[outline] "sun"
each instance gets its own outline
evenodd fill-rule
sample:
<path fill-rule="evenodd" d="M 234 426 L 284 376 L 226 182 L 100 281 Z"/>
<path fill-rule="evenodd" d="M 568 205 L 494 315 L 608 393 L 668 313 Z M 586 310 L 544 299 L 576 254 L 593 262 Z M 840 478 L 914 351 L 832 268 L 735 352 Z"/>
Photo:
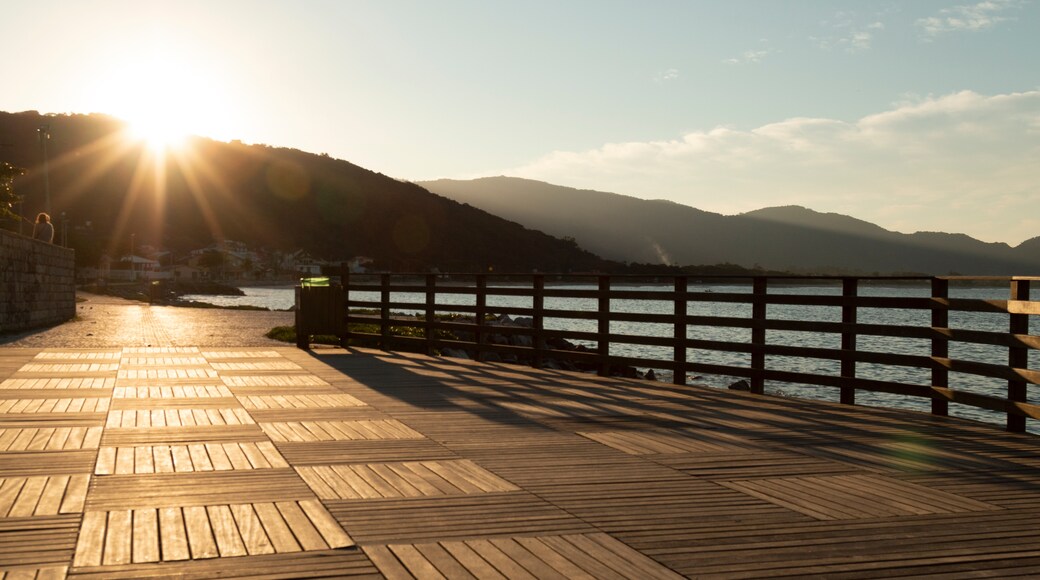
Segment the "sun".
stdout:
<path fill-rule="evenodd" d="M 150 113 L 128 118 L 127 134 L 133 140 L 142 141 L 153 151 L 162 152 L 181 148 L 189 135 L 184 129 L 182 124 L 177 122 L 174 115 L 164 115 L 157 113 Z"/>
<path fill-rule="evenodd" d="M 220 88 L 219 76 L 211 75 L 203 66 L 194 66 L 186 60 L 168 51 L 154 51 L 149 54 L 130 57 L 118 64 L 113 64 L 109 72 L 98 79 L 95 92 L 96 110 L 102 111 L 127 121 L 127 138 L 146 143 L 150 149 L 163 152 L 182 147 L 189 135 L 198 134 L 215 137 L 226 122 L 226 103 Z"/>

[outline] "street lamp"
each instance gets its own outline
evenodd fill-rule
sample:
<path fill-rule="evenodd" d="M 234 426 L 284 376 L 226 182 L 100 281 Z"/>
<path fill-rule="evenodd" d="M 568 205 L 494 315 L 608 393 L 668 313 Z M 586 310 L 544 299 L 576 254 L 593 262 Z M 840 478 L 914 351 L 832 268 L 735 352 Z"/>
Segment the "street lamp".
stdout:
<path fill-rule="evenodd" d="M 132 282 L 136 281 L 135 267 L 134 262 L 134 254 L 135 238 L 135 234 L 131 233 L 131 243 L 130 247 L 131 251 L 130 254 L 131 276 L 131 280 Z"/>
<path fill-rule="evenodd" d="M 44 181 L 45 199 L 44 210 L 50 217 L 51 213 L 51 209 L 49 183 L 49 172 L 47 148 L 47 141 L 49 141 L 51 136 L 49 132 L 49 124 L 44 124 L 37 130 L 41 145 L 43 157 L 43 163 Z"/>

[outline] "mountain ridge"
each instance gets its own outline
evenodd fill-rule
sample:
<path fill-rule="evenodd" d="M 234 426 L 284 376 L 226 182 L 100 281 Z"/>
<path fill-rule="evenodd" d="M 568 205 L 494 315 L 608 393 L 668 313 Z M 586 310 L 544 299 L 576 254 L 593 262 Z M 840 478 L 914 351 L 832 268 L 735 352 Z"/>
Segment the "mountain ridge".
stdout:
<path fill-rule="evenodd" d="M 0 114 L 1 160 L 29 170 L 15 181 L 15 192 L 26 199 L 21 214 L 30 217 L 42 210 L 47 176 L 54 219 L 60 232 L 64 215 L 69 220 L 69 244 L 76 248 L 78 265 L 97 265 L 101 254 L 127 254 L 132 244 L 169 248 L 177 254 L 227 239 L 273 250 L 304 250 L 313 255 L 335 261 L 363 255 L 374 259 L 376 268 L 400 271 L 450 270 L 455 271 L 562 271 L 607 269 L 611 264 L 565 240 L 559 239 L 430 192 L 420 186 L 392 178 L 345 161 L 293 149 L 192 137 L 184 149 L 169 151 L 169 162 L 160 166 L 144 144 L 127 141 L 122 121 L 102 115 L 42 115 L 32 111 Z M 45 174 L 38 128 L 48 124 L 51 137 L 46 143 L 50 170 Z M 17 231 L 17 223 L 4 225 Z"/>
<path fill-rule="evenodd" d="M 438 180 L 417 182 L 432 191 L 551 234 L 573 236 L 581 246 L 606 258 L 626 262 L 690 264 L 732 263 L 743 266 L 800 272 L 855 273 L 863 274 L 916 272 L 932 274 L 966 273 L 982 275 L 1011 275 L 1040 271 L 1040 236 L 1015 247 L 1002 243 L 987 243 L 959 233 L 932 232 L 898 233 L 854 217 L 836 213 L 824 213 L 800 206 L 779 206 L 728 216 L 664 200 L 646 200 L 615 193 L 565 187 L 529 179 L 500 176 L 468 180 Z M 564 235 L 563 224 L 571 224 L 570 233 Z"/>

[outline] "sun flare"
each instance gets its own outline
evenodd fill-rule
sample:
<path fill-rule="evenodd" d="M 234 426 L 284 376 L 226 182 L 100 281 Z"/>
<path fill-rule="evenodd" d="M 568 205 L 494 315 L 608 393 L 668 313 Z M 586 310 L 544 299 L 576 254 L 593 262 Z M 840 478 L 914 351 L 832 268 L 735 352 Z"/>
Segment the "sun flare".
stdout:
<path fill-rule="evenodd" d="M 145 142 L 151 150 L 164 151 L 181 147 L 191 133 L 219 138 L 228 121 L 228 107 L 219 76 L 208 72 L 204 65 L 194 65 L 178 53 L 167 50 L 131 57 L 120 63 L 114 63 L 109 72 L 98 79 L 94 92 L 97 109 L 127 121 L 127 136 L 131 139 Z"/>

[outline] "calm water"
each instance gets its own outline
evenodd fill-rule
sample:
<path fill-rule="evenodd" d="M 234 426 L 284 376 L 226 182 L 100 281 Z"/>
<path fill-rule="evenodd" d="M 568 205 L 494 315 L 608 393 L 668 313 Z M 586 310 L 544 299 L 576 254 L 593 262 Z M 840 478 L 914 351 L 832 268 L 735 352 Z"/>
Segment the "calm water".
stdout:
<path fill-rule="evenodd" d="M 295 301 L 293 288 L 242 288 L 246 296 L 188 296 L 184 298 L 221 305 L 252 305 L 281 310 L 291 307 Z M 859 323 L 913 326 L 930 326 L 929 311 L 865 308 L 858 311 Z M 931 341 L 918 339 L 859 336 L 858 350 L 929 356 Z M 856 375 L 863 378 L 926 385 L 930 383 L 930 370 L 858 363 Z M 840 349 L 840 335 L 771 330 L 766 333 L 770 344 Z M 769 318 L 815 321 L 840 322 L 841 310 L 837 307 L 769 305 Z M 769 355 L 766 362 L 767 368 L 831 375 L 840 375 L 840 362 Z M 1006 332 L 1008 328 L 1007 315 L 950 312 L 950 328 Z M 1007 350 L 996 346 L 950 343 L 950 358 L 996 364 L 1007 364 Z M 1006 393 L 1006 381 L 950 372 L 950 386 L 956 389 L 999 396 Z M 767 392 L 797 397 L 837 401 L 837 389 L 769 381 Z M 858 391 L 857 404 L 929 410 L 928 400 Z M 690 325 L 688 338 L 741 342 L 750 342 L 751 329 L 705 327 Z M 689 303 L 687 314 L 750 318 L 751 305 L 716 303 Z M 688 361 L 750 367 L 750 354 L 692 350 L 688 354 Z M 643 300 L 612 300 L 611 309 L 618 312 L 672 314 L 671 302 Z M 619 334 L 672 337 L 671 325 L 613 322 L 611 332 Z M 611 354 L 634 357 L 668 359 L 672 356 L 670 348 L 612 343 Z M 909 297 L 928 297 L 929 289 L 925 287 L 862 287 L 861 296 Z M 950 298 L 1008 299 L 1008 288 L 950 288 Z M 595 311 L 597 305 L 595 299 L 545 298 L 545 308 L 551 309 Z M 1005 419 L 1002 414 L 951 404 L 950 415 L 1003 424 Z M 589 320 L 546 319 L 546 328 L 595 332 L 597 322 Z M 772 294 L 840 295 L 841 288 L 836 287 L 778 287 L 768 290 Z M 499 296 L 488 296 L 488 306 L 532 308 L 531 298 Z M 473 296 L 458 294 L 438 294 L 438 305 L 474 305 Z M 691 286 L 691 291 L 749 293 L 750 286 Z M 724 388 L 737 378 L 711 375 L 698 377 L 695 382 Z M 397 302 L 422 303 L 422 294 L 394 293 L 390 300 Z M 625 289 L 668 292 L 670 286 L 638 286 Z M 1030 353 L 1030 369 L 1040 369 L 1040 351 Z M 1031 317 L 1030 334 L 1040 335 L 1040 317 Z M 360 300 L 378 300 L 378 293 L 355 293 L 351 296 Z M 1030 402 L 1040 403 L 1040 388 L 1030 386 Z M 661 380 L 670 380 L 670 373 L 658 372 Z M 566 286 L 573 289 L 595 289 L 591 286 Z M 1038 429 L 1031 420 L 1031 432 Z"/>

